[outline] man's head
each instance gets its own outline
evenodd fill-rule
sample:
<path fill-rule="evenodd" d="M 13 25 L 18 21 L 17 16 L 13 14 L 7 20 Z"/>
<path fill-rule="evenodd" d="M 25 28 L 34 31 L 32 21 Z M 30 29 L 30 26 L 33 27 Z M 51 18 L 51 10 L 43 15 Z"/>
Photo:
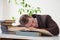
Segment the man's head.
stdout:
<path fill-rule="evenodd" d="M 35 27 L 36 25 L 35 19 L 31 16 L 26 15 L 22 15 L 19 22 L 21 23 L 19 24 L 25 25 L 27 27 Z"/>

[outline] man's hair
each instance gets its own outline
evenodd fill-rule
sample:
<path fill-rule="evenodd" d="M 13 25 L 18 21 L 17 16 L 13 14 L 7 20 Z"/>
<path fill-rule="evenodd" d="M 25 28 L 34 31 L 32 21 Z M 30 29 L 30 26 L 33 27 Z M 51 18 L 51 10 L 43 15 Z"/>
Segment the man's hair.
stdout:
<path fill-rule="evenodd" d="M 28 23 L 29 19 L 27 19 L 31 16 L 24 14 L 26 15 L 22 15 L 19 21 L 21 25 L 24 25 Z"/>

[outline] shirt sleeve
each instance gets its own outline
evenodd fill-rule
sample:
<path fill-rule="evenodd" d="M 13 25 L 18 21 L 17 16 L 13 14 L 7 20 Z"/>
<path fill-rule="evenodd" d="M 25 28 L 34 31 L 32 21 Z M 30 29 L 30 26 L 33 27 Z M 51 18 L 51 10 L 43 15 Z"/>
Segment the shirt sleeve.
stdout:
<path fill-rule="evenodd" d="M 50 17 L 52 16 L 47 15 L 47 17 L 46 22 L 47 22 L 46 26 L 47 26 L 46 30 L 53 34 L 55 36 L 59 34 L 59 30 L 58 26 L 55 21 Z"/>

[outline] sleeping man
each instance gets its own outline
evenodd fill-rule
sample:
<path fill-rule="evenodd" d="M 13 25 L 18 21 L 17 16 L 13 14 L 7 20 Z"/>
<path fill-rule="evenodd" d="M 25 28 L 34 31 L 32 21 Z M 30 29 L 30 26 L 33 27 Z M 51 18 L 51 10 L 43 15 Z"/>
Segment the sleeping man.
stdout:
<path fill-rule="evenodd" d="M 37 31 L 43 34 L 45 34 L 53 36 L 57 36 L 59 33 L 59 29 L 55 21 L 48 15 L 37 15 L 35 14 L 31 16 L 24 14 L 26 15 L 22 15 L 19 21 L 21 25 L 24 25 L 26 27 L 21 29 L 24 29 L 30 31 L 30 30 L 33 31 Z"/>

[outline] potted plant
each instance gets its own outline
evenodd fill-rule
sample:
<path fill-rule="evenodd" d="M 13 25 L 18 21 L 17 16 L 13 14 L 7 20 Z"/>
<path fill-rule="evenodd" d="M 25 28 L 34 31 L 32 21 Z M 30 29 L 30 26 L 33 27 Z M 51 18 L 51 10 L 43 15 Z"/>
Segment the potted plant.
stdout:
<path fill-rule="evenodd" d="M 39 11 L 41 14 L 41 10 L 40 7 L 36 7 L 36 8 L 31 7 L 31 5 L 25 2 L 25 0 L 20 1 L 22 2 L 17 2 L 17 0 L 14 0 L 14 1 L 17 6 L 20 5 L 23 7 L 19 8 L 18 12 L 20 15 L 24 13 L 26 13 L 30 16 L 34 14 L 37 14 Z M 12 17 L 12 20 L 15 20 L 15 17 Z M 7 1 L 10 3 L 11 1 L 12 0 Z"/>

